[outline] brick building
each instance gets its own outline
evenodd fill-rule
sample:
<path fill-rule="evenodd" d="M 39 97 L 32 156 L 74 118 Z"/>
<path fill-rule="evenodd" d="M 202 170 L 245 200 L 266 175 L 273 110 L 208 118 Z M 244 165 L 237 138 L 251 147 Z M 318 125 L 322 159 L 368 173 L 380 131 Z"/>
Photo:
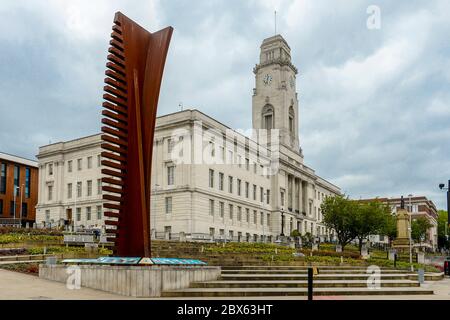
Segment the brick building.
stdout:
<path fill-rule="evenodd" d="M 20 225 L 25 226 L 28 222 L 30 226 L 35 222 L 38 186 L 38 169 L 37 162 L 19 157 L 0 152 L 0 225 Z"/>

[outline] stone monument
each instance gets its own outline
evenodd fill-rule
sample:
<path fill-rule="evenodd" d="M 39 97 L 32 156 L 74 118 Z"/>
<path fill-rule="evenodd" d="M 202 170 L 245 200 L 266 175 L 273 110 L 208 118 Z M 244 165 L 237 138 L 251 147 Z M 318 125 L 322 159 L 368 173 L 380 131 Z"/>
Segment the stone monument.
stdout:
<path fill-rule="evenodd" d="M 405 251 L 409 250 L 410 243 L 409 234 L 409 229 L 410 225 L 409 220 L 409 214 L 405 207 L 403 196 L 401 198 L 401 204 L 400 209 L 397 210 L 397 239 L 393 241 L 393 247 L 399 251 Z"/>

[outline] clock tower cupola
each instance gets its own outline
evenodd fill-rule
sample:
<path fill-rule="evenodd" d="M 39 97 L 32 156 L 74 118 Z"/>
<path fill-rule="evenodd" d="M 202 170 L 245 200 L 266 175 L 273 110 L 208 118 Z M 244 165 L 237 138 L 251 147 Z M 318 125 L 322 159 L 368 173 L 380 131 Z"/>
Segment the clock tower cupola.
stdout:
<path fill-rule="evenodd" d="M 260 60 L 253 70 L 255 75 L 255 86 L 252 101 L 252 120 L 254 129 L 279 129 L 279 135 L 280 143 L 293 150 L 300 153 L 300 149 L 298 131 L 299 116 L 298 111 L 298 102 L 296 90 L 296 77 L 298 73 L 297 68 L 291 63 L 291 51 L 289 46 L 285 39 L 280 35 L 276 35 L 264 40 L 261 46 L 260 56 Z"/>

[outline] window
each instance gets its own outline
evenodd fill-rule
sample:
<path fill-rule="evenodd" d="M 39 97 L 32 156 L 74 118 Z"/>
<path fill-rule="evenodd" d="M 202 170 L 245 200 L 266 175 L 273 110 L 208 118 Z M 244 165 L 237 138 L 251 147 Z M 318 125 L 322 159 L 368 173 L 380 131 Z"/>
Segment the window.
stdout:
<path fill-rule="evenodd" d="M 82 195 L 82 182 L 77 182 L 77 196 L 79 199 Z"/>
<path fill-rule="evenodd" d="M 68 162 L 68 172 L 71 173 L 72 171 L 72 166 L 73 162 L 74 161 L 70 160 Z"/>
<path fill-rule="evenodd" d="M 100 220 L 102 219 L 102 206 L 98 206 L 96 207 L 97 209 L 97 219 Z"/>
<path fill-rule="evenodd" d="M 224 218 L 224 202 L 219 202 L 220 216 L 222 218 Z"/>
<path fill-rule="evenodd" d="M 263 202 L 264 200 L 264 190 L 261 186 L 260 188 L 260 201 Z"/>
<path fill-rule="evenodd" d="M 211 155 L 211 157 L 215 157 L 215 145 L 213 141 L 210 141 L 209 144 Z"/>
<path fill-rule="evenodd" d="M 174 144 L 174 141 L 173 140 L 169 138 L 167 141 L 168 144 L 166 145 L 168 146 L 167 150 L 169 154 L 172 152 Z"/>
<path fill-rule="evenodd" d="M 211 216 L 214 216 L 214 200 L 209 200 L 209 212 Z"/>
<path fill-rule="evenodd" d="M 53 165 L 54 164 L 50 163 L 48 165 L 48 175 L 51 175 L 49 176 L 53 175 Z"/>
<path fill-rule="evenodd" d="M 214 187 L 214 170 L 210 169 L 209 170 L 209 187 L 212 188 Z"/>
<path fill-rule="evenodd" d="M 263 109 L 262 114 L 263 124 L 263 128 L 267 130 L 271 130 L 274 126 L 273 125 L 274 111 L 272 106 L 268 105 L 266 105 Z"/>
<path fill-rule="evenodd" d="M 253 166 L 254 168 L 254 174 L 257 174 L 257 163 L 255 162 Z"/>
<path fill-rule="evenodd" d="M 26 198 L 30 198 L 31 179 L 31 169 L 27 167 L 25 170 L 25 196 Z"/>
<path fill-rule="evenodd" d="M 270 191 L 268 188 L 266 191 L 266 203 L 269 204 L 270 204 Z"/>
<path fill-rule="evenodd" d="M 67 186 L 67 198 L 70 199 L 72 198 L 72 183 L 69 183 Z"/>
<path fill-rule="evenodd" d="M 17 165 L 15 165 L 14 168 L 14 189 L 17 196 L 19 195 L 19 188 L 20 182 L 19 180 L 20 176 L 20 167 Z"/>
<path fill-rule="evenodd" d="M 253 222 L 256 226 L 257 222 L 257 212 L 255 209 L 253 212 Z"/>
<path fill-rule="evenodd" d="M 97 167 L 101 167 L 101 155 L 97 155 Z"/>
<path fill-rule="evenodd" d="M 90 169 L 92 168 L 92 156 L 91 156 L 87 158 L 87 168 Z"/>
<path fill-rule="evenodd" d="M 53 186 L 48 186 L 48 201 L 52 201 L 53 195 Z"/>
<path fill-rule="evenodd" d="M 248 211 L 250 211 L 247 207 L 246 210 L 246 222 L 248 222 L 249 224 L 250 220 L 250 212 Z"/>
<path fill-rule="evenodd" d="M 245 182 L 245 190 L 246 198 L 249 198 L 249 182 Z"/>
<path fill-rule="evenodd" d="M 50 210 L 46 210 L 45 213 L 45 222 L 48 223 L 50 222 Z"/>
<path fill-rule="evenodd" d="M 167 168 L 167 173 L 168 185 L 173 185 L 174 183 L 174 166 L 170 166 L 168 167 Z"/>
<path fill-rule="evenodd" d="M 239 154 L 237 157 L 239 169 L 240 168 L 242 167 L 242 158 Z"/>
<path fill-rule="evenodd" d="M 7 166 L 5 163 L 1 163 L 0 166 L 0 192 L 1 194 L 5 194 L 6 192 L 6 174 Z"/>
<path fill-rule="evenodd" d="M 210 236 L 214 236 L 215 234 L 215 228 L 209 228 L 210 234 Z"/>
<path fill-rule="evenodd" d="M 97 179 L 97 194 L 100 195 L 102 194 L 102 181 L 101 179 Z"/>
<path fill-rule="evenodd" d="M 270 226 L 270 215 L 268 212 L 267 217 L 267 221 L 266 222 L 267 226 Z"/>
<path fill-rule="evenodd" d="M 239 205 L 237 208 L 238 210 L 238 214 L 237 219 L 238 221 L 242 221 L 242 209 Z"/>
<path fill-rule="evenodd" d="M 88 180 L 87 183 L 87 196 L 92 196 L 92 180 Z"/>
<path fill-rule="evenodd" d="M 165 210 L 166 214 L 171 214 L 172 212 L 172 197 L 166 197 L 165 200 Z"/>
<path fill-rule="evenodd" d="M 179 138 L 179 157 L 183 157 L 184 152 L 183 143 L 184 138 L 185 137 L 181 136 Z"/>
<path fill-rule="evenodd" d="M 219 173 L 219 190 L 223 191 L 224 175 L 223 173 Z"/>
<path fill-rule="evenodd" d="M 76 211 L 76 217 L 77 221 L 81 221 L 81 208 L 77 208 Z"/>
<path fill-rule="evenodd" d="M 260 214 L 260 223 L 262 227 L 264 224 L 264 214 L 262 211 Z"/>
<path fill-rule="evenodd" d="M 280 198 L 281 204 L 283 207 L 285 203 L 284 190 L 281 190 L 280 193 Z"/>
<path fill-rule="evenodd" d="M 89 222 L 91 219 L 91 207 L 86 207 L 86 218 Z"/>
<path fill-rule="evenodd" d="M 220 148 L 220 157 L 223 162 L 224 164 L 225 162 L 225 149 L 222 145 Z"/>
<path fill-rule="evenodd" d="M 249 160 L 247 157 L 245 160 L 246 166 L 246 170 L 250 171 L 249 170 L 249 167 L 250 163 L 249 165 Z"/>
<path fill-rule="evenodd" d="M 229 207 L 229 219 L 232 220 L 233 220 L 234 210 L 233 205 L 230 204 Z"/>
<path fill-rule="evenodd" d="M 82 159 L 78 159 L 77 162 L 77 170 L 80 171 L 82 170 Z"/>
<path fill-rule="evenodd" d="M 257 186 L 255 185 L 253 185 L 253 200 L 256 200 Z"/>
<path fill-rule="evenodd" d="M 15 207 L 15 203 L 16 202 L 12 201 L 10 203 L 10 214 L 11 216 L 15 216 L 15 210 L 16 212 Z"/>
<path fill-rule="evenodd" d="M 228 164 L 232 164 L 234 163 L 233 152 L 234 151 L 228 151 Z"/>
<path fill-rule="evenodd" d="M 241 179 L 237 179 L 237 192 L 238 196 L 241 196 Z"/>
<path fill-rule="evenodd" d="M 3 199 L 0 199 L 0 215 L 3 215 Z"/>
<path fill-rule="evenodd" d="M 229 193 L 233 193 L 233 177 L 231 176 L 227 177 L 229 178 Z"/>

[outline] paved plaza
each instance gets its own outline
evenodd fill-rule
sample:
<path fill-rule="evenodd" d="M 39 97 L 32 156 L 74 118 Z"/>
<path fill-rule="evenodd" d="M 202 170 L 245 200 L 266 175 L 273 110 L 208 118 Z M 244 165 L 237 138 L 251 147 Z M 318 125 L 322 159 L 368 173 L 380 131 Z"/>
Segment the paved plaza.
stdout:
<path fill-rule="evenodd" d="M 112 294 L 97 290 L 82 288 L 78 290 L 70 290 L 62 283 L 44 280 L 34 276 L 0 269 L 0 282 L 2 286 L 0 293 L 0 300 L 16 300 L 20 299 L 27 300 L 42 300 L 46 299 L 63 300 L 106 300 L 129 299 L 136 299 L 134 298 Z M 416 295 L 394 296 L 320 296 L 313 298 L 316 300 L 450 300 L 450 277 L 440 281 L 429 281 L 424 284 L 423 288 L 434 290 L 435 295 Z M 306 300 L 308 297 L 239 297 L 240 300 Z M 165 298 L 163 299 L 189 300 L 188 296 L 179 298 Z M 230 298 L 222 297 L 214 297 L 214 299 L 221 300 Z M 194 299 L 205 300 L 212 299 L 206 297 L 204 298 L 198 297 Z"/>

